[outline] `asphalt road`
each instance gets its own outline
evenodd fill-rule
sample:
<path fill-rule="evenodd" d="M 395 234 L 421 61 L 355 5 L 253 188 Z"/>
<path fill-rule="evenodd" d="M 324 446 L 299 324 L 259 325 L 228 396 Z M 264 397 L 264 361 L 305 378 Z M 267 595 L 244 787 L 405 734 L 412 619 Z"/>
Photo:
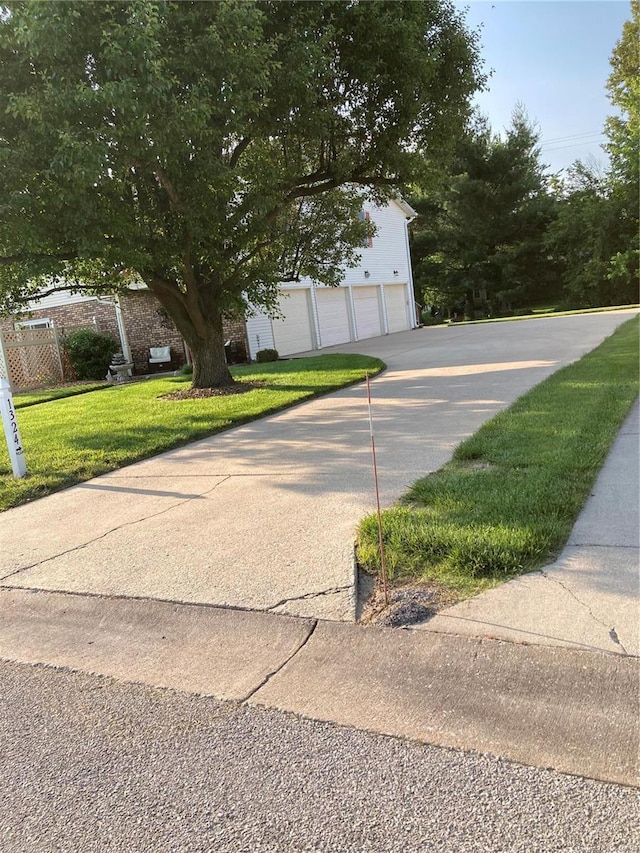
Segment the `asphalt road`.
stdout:
<path fill-rule="evenodd" d="M 233 853 L 301 853 L 306 850 L 339 853 L 479 853 L 549 853 L 626 853 L 640 849 L 637 791 L 513 764 L 486 756 L 433 747 L 303 719 L 291 715 L 50 668 L 0 662 L 0 850 L 4 853 L 112 853 L 161 853 L 165 851 Z"/>

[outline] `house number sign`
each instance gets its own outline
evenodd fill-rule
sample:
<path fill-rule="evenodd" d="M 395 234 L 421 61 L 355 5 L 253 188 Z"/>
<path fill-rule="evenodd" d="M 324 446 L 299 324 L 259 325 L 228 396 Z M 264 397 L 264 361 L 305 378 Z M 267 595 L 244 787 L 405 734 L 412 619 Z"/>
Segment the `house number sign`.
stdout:
<path fill-rule="evenodd" d="M 16 417 L 15 409 L 13 404 L 10 383 L 5 379 L 0 378 L 0 411 L 14 477 L 19 478 L 26 476 L 27 471 L 25 458 Z"/>

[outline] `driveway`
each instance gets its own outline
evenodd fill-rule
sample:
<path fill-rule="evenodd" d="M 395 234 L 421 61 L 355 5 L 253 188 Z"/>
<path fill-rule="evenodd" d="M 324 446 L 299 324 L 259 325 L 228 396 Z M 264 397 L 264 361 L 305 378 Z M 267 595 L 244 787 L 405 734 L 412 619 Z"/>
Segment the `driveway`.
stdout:
<path fill-rule="evenodd" d="M 355 619 L 353 544 L 358 521 L 375 509 L 365 389 L 360 385 L 128 467 L 0 515 L 0 586 L 216 605 L 346 621 Z M 383 358 L 389 369 L 371 384 L 382 503 L 389 506 L 416 478 L 443 465 L 460 441 L 542 379 L 595 347 L 636 311 L 630 310 L 511 323 L 427 328 L 338 347 L 334 351 L 365 353 Z"/>

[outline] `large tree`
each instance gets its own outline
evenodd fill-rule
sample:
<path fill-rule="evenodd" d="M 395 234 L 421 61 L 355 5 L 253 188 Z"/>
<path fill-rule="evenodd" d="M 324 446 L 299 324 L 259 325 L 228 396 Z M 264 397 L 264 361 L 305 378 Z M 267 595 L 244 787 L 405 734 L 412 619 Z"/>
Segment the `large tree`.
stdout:
<path fill-rule="evenodd" d="M 618 113 L 608 118 L 605 125 L 605 132 L 608 138 L 604 147 L 610 157 L 609 169 L 603 170 L 594 162 L 576 161 L 559 187 L 558 218 L 549 231 L 548 246 L 561 262 L 565 302 L 572 307 L 626 304 L 636 302 L 638 297 L 639 224 L 638 207 L 640 132 L 640 74 L 638 70 L 638 41 L 640 37 L 640 1 L 632 0 L 631 19 L 624 24 L 622 34 L 611 56 L 612 70 L 606 85 L 612 105 L 618 109 Z"/>
<path fill-rule="evenodd" d="M 611 167 L 610 189 L 612 205 L 617 211 L 619 223 L 618 243 L 611 258 L 607 276 L 614 294 L 624 295 L 633 302 L 637 299 L 639 260 L 639 235 L 638 194 L 640 175 L 640 74 L 638 66 L 638 46 L 640 39 L 640 0 L 631 0 L 631 19 L 624 24 L 622 34 L 611 56 L 612 71 L 607 83 L 607 88 L 612 105 L 618 108 L 620 114 L 608 117 L 605 128 L 608 138 L 605 148 L 610 155 Z"/>
<path fill-rule="evenodd" d="M 413 227 L 413 252 L 416 263 L 415 278 L 428 301 L 473 315 L 476 308 L 495 311 L 532 302 L 542 298 L 553 277 L 543 242 L 547 225 L 553 216 L 554 202 L 548 191 L 548 181 L 539 158 L 538 135 L 521 106 L 514 111 L 511 125 L 504 135 L 494 133 L 484 117 L 479 116 L 457 143 L 453 162 L 439 177 L 411 198 L 411 203 L 422 214 Z"/>
<path fill-rule="evenodd" d="M 243 314 L 249 304 L 274 309 L 278 283 L 305 275 L 330 285 L 339 282 L 342 263 L 353 263 L 365 226 L 357 216 L 364 188 L 383 200 L 427 162 L 437 162 L 465 126 L 471 93 L 480 85 L 477 42 L 449 0 L 290 2 L 227 0 L 216 2 L 169 2 L 142 0 L 123 2 L 59 3 L 24 1 L 0 5 L 0 305 L 7 311 L 55 287 L 110 292 L 136 278 L 144 281 L 173 319 L 194 356 L 194 386 L 205 387 L 232 382 L 224 360 L 222 316 Z"/>

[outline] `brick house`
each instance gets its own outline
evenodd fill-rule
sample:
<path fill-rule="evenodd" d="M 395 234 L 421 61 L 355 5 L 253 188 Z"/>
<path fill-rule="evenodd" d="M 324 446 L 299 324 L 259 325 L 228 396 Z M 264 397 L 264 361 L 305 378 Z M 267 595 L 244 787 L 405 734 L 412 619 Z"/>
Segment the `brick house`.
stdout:
<path fill-rule="evenodd" d="M 0 318 L 0 331 L 12 331 L 18 326 L 25 328 L 43 328 L 53 325 L 61 335 L 82 328 L 92 328 L 99 332 L 112 335 L 119 343 L 126 358 L 134 363 L 134 373 L 139 374 L 149 373 L 149 348 L 171 346 L 172 363 L 171 367 L 176 370 L 190 360 L 187 346 L 172 320 L 146 285 L 138 285 L 117 299 L 113 297 L 92 297 L 64 292 L 55 293 L 31 304 L 29 309 L 16 316 Z M 248 349 L 244 321 L 225 321 L 225 332 L 230 345 L 227 351 L 229 360 L 234 363 L 246 361 Z"/>

